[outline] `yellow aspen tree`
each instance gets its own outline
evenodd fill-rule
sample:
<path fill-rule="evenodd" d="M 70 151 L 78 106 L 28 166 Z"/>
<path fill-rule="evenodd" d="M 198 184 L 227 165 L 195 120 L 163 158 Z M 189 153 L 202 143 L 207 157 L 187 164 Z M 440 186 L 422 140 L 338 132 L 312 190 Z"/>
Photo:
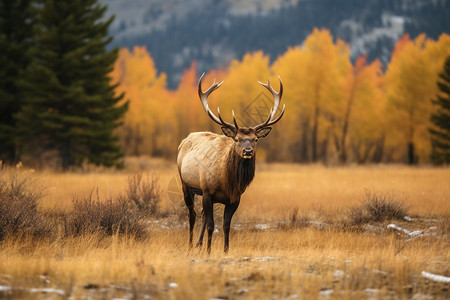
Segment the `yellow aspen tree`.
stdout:
<path fill-rule="evenodd" d="M 197 72 L 197 65 L 194 61 L 188 70 L 184 70 L 177 89 L 174 94 L 175 100 L 177 104 L 175 108 L 176 112 L 176 119 L 178 126 L 178 139 L 181 141 L 191 132 L 199 130 L 198 122 L 201 105 L 198 97 L 197 88 L 198 79 Z"/>
<path fill-rule="evenodd" d="M 355 160 L 359 163 L 367 162 L 370 159 L 377 162 L 381 160 L 383 152 L 385 128 L 382 116 L 385 100 L 384 102 L 383 82 L 384 76 L 382 70 L 382 65 L 380 61 L 376 60 L 369 64 L 366 55 L 357 58 L 347 80 L 347 97 L 345 105 L 344 117 L 341 126 L 342 132 L 340 144 L 341 149 L 340 156 L 341 162 L 345 163 L 347 160 L 347 148 L 350 144 Z"/>
<path fill-rule="evenodd" d="M 119 84 L 117 89 L 118 93 L 125 92 L 127 101 L 129 99 L 129 109 L 124 118 L 124 123 L 119 133 L 123 147 L 128 155 L 143 155 L 141 154 L 153 155 L 156 144 L 156 139 L 155 139 L 158 122 L 158 118 L 162 110 L 165 96 L 166 77 L 165 74 L 158 76 L 153 60 L 145 47 L 134 47 L 132 53 L 127 49 L 121 49 L 112 74 L 113 80 Z"/>
<path fill-rule="evenodd" d="M 308 72 L 304 67 L 306 58 L 305 51 L 297 46 L 288 49 L 284 54 L 279 56 L 272 66 L 273 73 L 279 75 L 283 81 L 284 90 L 282 102 L 286 104 L 287 112 L 283 117 L 283 121 L 277 125 L 278 130 L 277 134 L 282 142 L 277 144 L 278 152 L 288 161 L 305 162 L 310 160 L 309 145 L 310 122 L 312 107 L 311 102 L 306 100 L 303 96 L 306 91 L 306 87 L 302 82 Z"/>
<path fill-rule="evenodd" d="M 304 64 L 296 68 L 302 68 L 306 71 L 301 73 L 305 76 L 299 80 L 299 84 L 303 85 L 304 89 L 300 101 L 305 102 L 305 107 L 308 111 L 310 117 L 311 139 L 310 137 L 311 153 L 311 158 L 314 163 L 320 159 L 326 160 L 328 156 L 330 137 L 335 129 L 338 118 L 342 115 L 343 103 L 345 96 L 344 87 L 346 78 L 351 66 L 349 58 L 349 47 L 343 42 L 338 40 L 335 44 L 329 31 L 325 29 L 315 29 L 305 40 L 302 47 L 305 57 Z"/>

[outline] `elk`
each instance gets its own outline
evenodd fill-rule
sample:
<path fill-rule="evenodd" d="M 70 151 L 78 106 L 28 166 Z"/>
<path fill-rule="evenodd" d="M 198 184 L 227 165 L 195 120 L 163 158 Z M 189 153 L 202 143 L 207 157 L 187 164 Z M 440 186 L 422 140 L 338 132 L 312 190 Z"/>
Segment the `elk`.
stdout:
<path fill-rule="evenodd" d="M 208 96 L 222 85 L 223 81 L 219 83 L 214 82 L 204 93 L 201 86 L 204 72 L 198 83 L 198 94 L 206 114 L 216 123 L 220 125 L 224 135 L 220 135 L 209 132 L 197 132 L 189 134 L 181 143 L 178 148 L 177 165 L 181 180 L 185 203 L 189 213 L 189 248 L 193 247 L 193 231 L 196 219 L 196 213 L 194 209 L 194 198 L 196 194 L 202 196 L 203 216 L 203 223 L 197 247 L 202 247 L 204 233 L 206 227 L 208 232 L 207 250 L 210 254 L 212 237 L 214 229 L 213 204 L 220 203 L 225 205 L 223 222 L 224 240 L 224 252 L 227 253 L 229 248 L 229 236 L 231 219 L 239 205 L 241 196 L 253 179 L 255 174 L 255 158 L 258 139 L 265 137 L 270 133 L 271 127 L 281 119 L 285 110 L 284 104 L 279 116 L 275 118 L 282 97 L 283 87 L 280 76 L 280 89 L 278 93 L 271 87 L 269 80 L 266 84 L 258 82 L 271 92 L 274 98 L 274 107 L 270 110 L 268 118 L 264 122 L 253 127 L 239 127 L 232 110 L 233 124 L 224 121 L 218 107 L 218 117 L 210 110 L 207 100 Z"/>

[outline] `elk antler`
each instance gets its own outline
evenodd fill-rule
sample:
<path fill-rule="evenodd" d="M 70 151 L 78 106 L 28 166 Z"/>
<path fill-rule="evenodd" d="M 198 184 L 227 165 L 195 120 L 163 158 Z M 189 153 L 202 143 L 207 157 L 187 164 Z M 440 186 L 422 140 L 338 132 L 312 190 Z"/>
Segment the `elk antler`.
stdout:
<path fill-rule="evenodd" d="M 235 118 L 234 111 L 232 111 L 234 125 L 223 120 L 220 113 L 220 109 L 218 107 L 218 116 L 220 117 L 216 117 L 209 108 L 207 101 L 208 96 L 215 90 L 221 86 L 223 82 L 217 83 L 214 79 L 214 83 L 204 92 L 202 90 L 201 86 L 202 80 L 205 74 L 204 72 L 199 79 L 198 87 L 198 91 L 199 97 L 205 110 L 205 111 L 213 121 L 222 126 L 224 126 L 232 129 L 236 131 L 239 129 L 238 125 Z"/>
<path fill-rule="evenodd" d="M 280 76 L 278 76 L 280 83 L 280 90 L 278 93 L 271 87 L 269 79 L 267 84 L 260 82 L 259 83 L 270 91 L 274 97 L 274 105 L 272 109 L 270 110 L 268 119 L 264 122 L 260 124 L 253 127 L 254 130 L 258 130 L 262 128 L 270 126 L 276 123 L 280 120 L 284 113 L 285 109 L 285 105 L 283 103 L 283 107 L 282 111 L 279 116 L 275 119 L 274 118 L 277 111 L 278 110 L 282 95 L 283 91 L 283 87 L 282 82 Z"/>

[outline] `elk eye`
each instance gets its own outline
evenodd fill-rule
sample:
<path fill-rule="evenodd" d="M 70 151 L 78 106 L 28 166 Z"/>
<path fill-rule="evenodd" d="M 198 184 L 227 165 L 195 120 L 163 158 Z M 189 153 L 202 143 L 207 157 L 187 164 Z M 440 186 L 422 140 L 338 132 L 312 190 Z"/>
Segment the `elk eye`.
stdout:
<path fill-rule="evenodd" d="M 233 141 L 238 142 L 238 139 L 236 138 L 233 139 L 235 140 Z"/>
<path fill-rule="evenodd" d="M 258 138 L 255 138 L 255 142 L 259 141 L 258 140 Z"/>

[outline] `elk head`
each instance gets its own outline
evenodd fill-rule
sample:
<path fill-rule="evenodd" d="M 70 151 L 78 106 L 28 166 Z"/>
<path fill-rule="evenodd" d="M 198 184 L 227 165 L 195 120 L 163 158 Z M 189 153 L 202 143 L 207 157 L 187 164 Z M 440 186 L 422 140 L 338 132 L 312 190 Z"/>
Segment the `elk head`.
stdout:
<path fill-rule="evenodd" d="M 213 121 L 222 126 L 221 129 L 226 136 L 231 138 L 235 141 L 234 149 L 235 153 L 244 159 L 251 159 L 255 157 L 256 147 L 258 139 L 265 137 L 272 131 L 270 126 L 278 122 L 283 116 L 285 109 L 284 104 L 282 111 L 276 119 L 275 115 L 279 107 L 283 91 L 283 85 L 280 77 L 278 77 L 280 82 L 280 91 L 277 93 L 271 86 L 269 80 L 267 84 L 260 82 L 259 83 L 270 91 L 274 97 L 274 105 L 271 109 L 268 117 L 265 122 L 252 127 L 239 127 L 235 118 L 234 111 L 232 111 L 233 121 L 234 125 L 223 120 L 220 113 L 220 109 L 218 107 L 218 117 L 216 117 L 209 107 L 207 101 L 208 96 L 215 90 L 220 87 L 223 82 L 219 83 L 214 82 L 204 93 L 201 87 L 201 83 L 204 76 L 204 72 L 199 80 L 198 87 L 199 96 L 205 111 Z"/>

